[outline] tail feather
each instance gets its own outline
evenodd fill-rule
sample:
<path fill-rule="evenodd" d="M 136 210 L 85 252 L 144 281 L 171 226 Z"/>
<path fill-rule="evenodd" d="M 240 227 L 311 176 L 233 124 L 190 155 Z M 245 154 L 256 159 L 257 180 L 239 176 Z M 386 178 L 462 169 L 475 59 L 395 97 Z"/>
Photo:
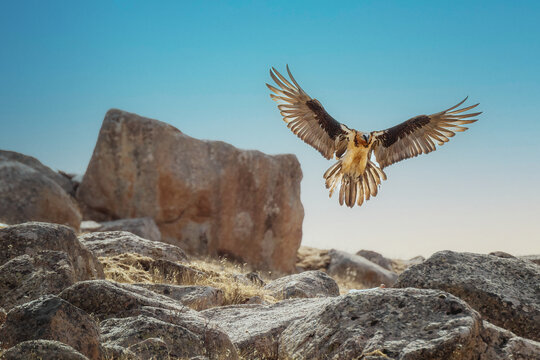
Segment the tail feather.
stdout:
<path fill-rule="evenodd" d="M 378 194 L 378 187 L 386 177 L 385 173 L 376 165 L 372 162 L 368 161 L 365 171 L 361 176 L 354 176 L 350 174 L 342 172 L 342 162 L 338 161 L 327 170 L 324 175 L 326 186 L 330 191 L 330 198 L 338 185 L 340 185 L 339 200 L 340 205 L 346 204 L 349 208 L 355 205 L 361 206 L 366 201 Z"/>

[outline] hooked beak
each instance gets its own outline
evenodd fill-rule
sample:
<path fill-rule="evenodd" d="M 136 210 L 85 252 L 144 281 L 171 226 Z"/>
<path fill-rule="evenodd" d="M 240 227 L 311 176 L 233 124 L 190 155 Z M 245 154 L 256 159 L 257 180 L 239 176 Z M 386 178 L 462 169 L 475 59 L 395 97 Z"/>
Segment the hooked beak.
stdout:
<path fill-rule="evenodd" d="M 364 134 L 362 135 L 366 142 L 369 142 L 369 134 Z"/>

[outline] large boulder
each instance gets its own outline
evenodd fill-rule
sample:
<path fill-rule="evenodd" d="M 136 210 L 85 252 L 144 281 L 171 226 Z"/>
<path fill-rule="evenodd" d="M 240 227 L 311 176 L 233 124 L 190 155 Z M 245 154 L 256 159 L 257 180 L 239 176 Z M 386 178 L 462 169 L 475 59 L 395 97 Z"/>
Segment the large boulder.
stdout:
<path fill-rule="evenodd" d="M 540 336 L 540 267 L 531 262 L 514 258 L 504 258 L 495 256 L 447 251 L 441 251 L 433 255 L 421 264 L 413 266 L 401 274 L 395 286 L 400 288 L 409 287 L 439 289 L 449 292 L 463 299 L 481 314 L 486 319 L 496 325 L 509 330 L 520 336 L 538 341 Z"/>
<path fill-rule="evenodd" d="M 486 321 L 483 321 L 483 328 L 480 334 L 480 340 L 476 348 L 478 356 L 475 360 L 519 360 L 540 359 L 540 343 L 535 341 L 516 336 L 515 334 L 507 330 L 498 327 Z"/>
<path fill-rule="evenodd" d="M 57 294 L 69 286 L 75 283 L 76 279 L 73 266 L 67 254 L 63 252 L 55 251 L 43 250 L 32 256 L 26 254 L 11 259 L 0 267 L 0 305 L 9 310 L 13 307 L 33 300 L 43 295 L 52 294 Z"/>
<path fill-rule="evenodd" d="M 301 319 L 292 322 L 282 333 L 279 339 L 279 359 L 345 359 L 368 358 L 375 355 L 392 359 L 473 359 L 465 354 L 473 352 L 477 343 L 481 326 L 480 316 L 463 301 L 449 294 L 433 290 L 407 289 L 370 289 L 331 299 L 329 303 L 325 304 Z"/>
<path fill-rule="evenodd" d="M 339 288 L 335 280 L 322 271 L 314 270 L 312 271 L 306 271 L 299 274 L 288 275 L 269 282 L 264 288 L 272 293 L 274 297 L 279 299 L 320 297 L 335 296 L 339 296 Z"/>
<path fill-rule="evenodd" d="M 184 251 L 177 246 L 157 241 L 148 240 L 140 237 L 129 232 L 123 231 L 111 231 L 109 232 L 98 232 L 90 233 L 79 236 L 79 240 L 98 257 L 108 257 L 127 253 L 138 254 L 155 259 L 161 259 L 173 261 L 185 261 L 187 257 Z"/>
<path fill-rule="evenodd" d="M 361 256 L 374 263 L 388 270 L 392 271 L 392 262 L 390 259 L 386 258 L 382 255 L 381 254 L 371 250 L 366 250 L 362 249 L 364 250 L 360 250 L 355 254 Z"/>
<path fill-rule="evenodd" d="M 4 151 L 0 151 L 0 223 L 15 224 L 31 221 L 42 221 L 68 225 L 78 230 L 82 218 L 77 203 L 61 184 L 62 176 L 45 167 L 35 159 L 19 154 Z"/>
<path fill-rule="evenodd" d="M 24 341 L 7 350 L 0 355 L 0 360 L 88 360 L 88 358 L 70 346 L 58 341 L 48 340 L 31 340 L 27 341 Z"/>
<path fill-rule="evenodd" d="M 141 218 L 123 219 L 103 222 L 99 223 L 94 221 L 83 221 L 81 224 L 81 232 L 95 232 L 126 231 L 136 235 L 144 239 L 155 241 L 161 241 L 161 233 L 154 220 L 148 217 Z"/>
<path fill-rule="evenodd" d="M 384 284 L 387 286 L 393 285 L 397 278 L 397 274 L 382 267 L 372 262 L 361 256 L 348 253 L 343 251 L 333 249 L 328 252 L 330 259 L 330 263 L 328 269 L 328 274 L 359 283 L 360 283 L 366 286 L 377 286 Z"/>
<path fill-rule="evenodd" d="M 237 305 L 213 308 L 199 313 L 215 323 L 227 334 L 238 349 L 243 358 L 250 359 L 277 359 L 279 338 L 284 329 L 294 320 L 303 318 L 323 305 L 329 303 L 329 298 L 312 298 L 308 299 L 300 299 L 286 300 L 270 305 Z"/>
<path fill-rule="evenodd" d="M 199 356 L 208 359 L 239 359 L 235 347 L 224 333 L 207 322 L 201 321 L 195 322 L 190 318 L 177 322 L 181 315 L 172 314 L 165 319 L 159 319 L 155 317 L 141 314 L 136 316 L 121 318 L 112 318 L 101 322 L 101 341 L 108 345 L 125 348 L 145 359 L 158 358 L 168 359 L 167 355 L 173 358 L 193 358 Z M 208 341 L 208 333 L 214 331 L 222 336 L 222 342 Z M 187 321 L 191 323 L 186 326 Z"/>
<path fill-rule="evenodd" d="M 83 245 L 78 240 L 73 230 L 66 226 L 55 224 L 31 222 L 2 228 L 0 228 L 0 266 L 11 259 L 25 254 L 32 256 L 39 253 L 42 250 L 60 251 L 66 253 L 73 267 L 76 281 L 103 278 L 104 274 L 102 266 L 95 256 Z"/>
<path fill-rule="evenodd" d="M 151 216 L 159 226 L 164 241 L 179 246 L 187 251 L 215 255 L 225 255 L 260 268 L 290 272 L 294 270 L 296 252 L 300 244 L 302 232 L 303 209 L 300 199 L 300 182 L 302 175 L 298 161 L 294 155 L 282 155 L 270 156 L 257 151 L 243 151 L 220 141 L 202 141 L 189 137 L 170 125 L 119 110 L 110 110 L 105 117 L 92 158 L 77 193 L 78 198 L 86 207 L 86 217 L 96 220 Z"/>
<path fill-rule="evenodd" d="M 93 319 L 86 313 L 79 308 L 53 295 L 49 295 L 16 307 L 8 312 L 6 321 L 0 329 L 0 336 L 3 348 L 10 348 L 24 341 L 43 339 L 48 340 L 55 340 L 67 344 L 91 359 L 98 360 L 101 355 L 99 340 L 99 330 Z"/>

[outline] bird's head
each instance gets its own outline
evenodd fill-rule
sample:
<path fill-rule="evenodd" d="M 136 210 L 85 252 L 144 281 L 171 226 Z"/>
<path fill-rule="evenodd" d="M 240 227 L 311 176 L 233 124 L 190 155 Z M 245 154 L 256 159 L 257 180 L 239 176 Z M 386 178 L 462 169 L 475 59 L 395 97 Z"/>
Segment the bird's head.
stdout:
<path fill-rule="evenodd" d="M 369 139 L 370 135 L 369 133 L 365 133 L 358 131 L 356 131 L 354 135 L 354 142 L 356 146 L 362 146 L 367 147 L 369 143 Z"/>

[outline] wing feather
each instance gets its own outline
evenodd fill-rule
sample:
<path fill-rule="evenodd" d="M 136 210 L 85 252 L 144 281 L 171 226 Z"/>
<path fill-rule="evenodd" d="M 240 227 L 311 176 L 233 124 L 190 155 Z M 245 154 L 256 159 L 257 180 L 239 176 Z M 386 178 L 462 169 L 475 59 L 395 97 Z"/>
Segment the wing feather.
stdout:
<path fill-rule="evenodd" d="M 372 132 L 372 136 L 375 137 L 372 148 L 377 161 L 382 169 L 390 165 L 405 159 L 415 157 L 423 153 L 426 154 L 436 149 L 435 141 L 439 146 L 445 143 L 458 132 L 463 132 L 469 128 L 461 125 L 477 122 L 477 119 L 470 119 L 481 114 L 481 112 L 467 113 L 463 113 L 475 108 L 478 104 L 468 106 L 459 108 L 467 99 L 466 97 L 464 100 L 444 111 L 430 115 L 423 115 L 417 116 L 386 130 Z"/>
<path fill-rule="evenodd" d="M 292 75 L 287 65 L 287 70 L 290 80 L 281 74 L 273 67 L 270 71 L 270 76 L 278 87 L 266 83 L 267 87 L 275 94 L 270 94 L 271 98 L 278 103 L 278 108 L 283 119 L 294 134 L 320 152 L 325 158 L 330 159 L 335 155 L 339 157 L 343 154 L 343 150 L 347 142 L 347 132 L 341 124 L 328 114 L 322 105 L 316 99 L 312 99 L 298 84 Z"/>

